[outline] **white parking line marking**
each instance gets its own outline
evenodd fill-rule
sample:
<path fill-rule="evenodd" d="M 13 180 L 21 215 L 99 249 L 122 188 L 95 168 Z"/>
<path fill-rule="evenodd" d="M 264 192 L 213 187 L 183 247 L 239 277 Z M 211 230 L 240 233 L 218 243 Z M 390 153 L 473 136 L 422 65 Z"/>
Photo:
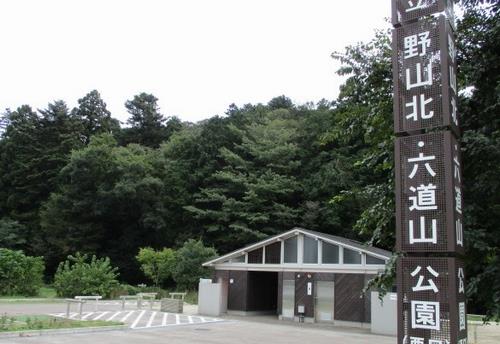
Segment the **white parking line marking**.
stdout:
<path fill-rule="evenodd" d="M 90 312 L 86 314 L 82 317 L 82 320 L 87 318 L 93 314 L 94 314 L 94 312 Z"/>
<path fill-rule="evenodd" d="M 162 326 L 166 326 L 167 324 L 167 319 L 168 313 L 164 313 L 163 316 L 162 322 Z"/>
<path fill-rule="evenodd" d="M 144 314 L 145 314 L 146 311 L 144 309 L 138 316 L 135 320 L 133 324 L 132 323 L 131 328 L 135 328 Z"/>
<path fill-rule="evenodd" d="M 146 326 L 147 327 L 151 327 L 151 326 L 153 322 L 157 312 L 152 312 L 152 313 L 148 322 Z"/>
<path fill-rule="evenodd" d="M 69 317 L 69 319 L 76 317 L 79 313 L 71 313 Z"/>
<path fill-rule="evenodd" d="M 194 321 L 193 317 L 192 316 L 188 316 L 188 321 L 189 323 L 193 323 Z"/>
<path fill-rule="evenodd" d="M 180 324 L 180 319 L 179 314 L 175 314 L 175 322 L 176 324 Z"/>
<path fill-rule="evenodd" d="M 99 315 L 92 320 L 97 320 L 101 319 L 104 315 L 111 313 L 107 311 L 105 312 L 104 312 Z"/>
<path fill-rule="evenodd" d="M 115 317 L 121 313 L 121 311 L 117 311 L 119 312 L 115 312 L 112 316 L 107 319 L 106 320 L 106 321 L 110 321 L 115 318 Z"/>
<path fill-rule="evenodd" d="M 136 311 L 131 311 L 125 315 L 120 321 L 121 322 L 125 322 L 130 316 L 131 315 Z"/>

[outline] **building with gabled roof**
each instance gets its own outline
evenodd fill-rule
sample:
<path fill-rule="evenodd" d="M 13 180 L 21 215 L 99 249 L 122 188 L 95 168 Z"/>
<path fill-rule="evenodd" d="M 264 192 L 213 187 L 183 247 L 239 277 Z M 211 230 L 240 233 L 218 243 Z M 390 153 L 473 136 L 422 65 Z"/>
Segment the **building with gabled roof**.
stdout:
<path fill-rule="evenodd" d="M 392 255 L 389 251 L 370 246 L 345 238 L 296 227 L 288 231 L 237 250 L 202 264 L 215 269 L 214 280 L 223 285 L 227 312 L 242 315 L 275 314 L 282 319 L 288 319 L 297 321 L 326 322 L 342 325 L 369 327 L 370 321 L 370 295 L 362 292 L 370 279 L 385 270 L 385 265 Z"/>

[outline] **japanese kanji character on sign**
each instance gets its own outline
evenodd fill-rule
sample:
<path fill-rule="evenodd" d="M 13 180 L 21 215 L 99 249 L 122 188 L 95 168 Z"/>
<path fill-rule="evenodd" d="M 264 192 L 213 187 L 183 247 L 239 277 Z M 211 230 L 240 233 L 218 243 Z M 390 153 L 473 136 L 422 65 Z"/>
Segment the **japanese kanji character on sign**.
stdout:
<path fill-rule="evenodd" d="M 459 329 L 461 330 L 465 330 L 466 328 L 466 315 L 465 306 L 465 302 L 460 302 L 459 305 Z"/>
<path fill-rule="evenodd" d="M 436 186 L 432 184 L 424 185 L 422 184 L 416 188 L 412 186 L 410 190 L 418 195 L 409 197 L 409 200 L 413 203 L 409 208 L 410 211 L 417 210 L 421 211 L 424 210 L 437 210 L 436 199 Z"/>
<path fill-rule="evenodd" d="M 416 63 L 416 81 L 412 83 L 411 72 L 410 68 L 406 68 L 406 89 L 409 90 L 420 87 L 427 86 L 433 86 L 433 78 L 432 63 L 429 61 L 428 65 L 423 68 L 421 63 Z"/>
<path fill-rule="evenodd" d="M 430 32 L 426 31 L 418 34 L 408 36 L 404 38 L 404 58 L 406 59 L 418 56 L 425 56 L 427 52 L 427 48 L 430 48 L 431 44 L 431 40 L 429 37 Z"/>
<path fill-rule="evenodd" d="M 409 240 L 410 244 L 421 243 L 430 243 L 437 244 L 437 220 L 432 218 L 431 223 L 431 232 L 430 236 L 427 236 L 426 225 L 426 220 L 424 216 L 420 216 L 420 229 L 418 232 L 419 236 L 415 236 L 414 224 L 414 220 L 409 220 Z"/>
<path fill-rule="evenodd" d="M 411 320 L 412 322 L 411 327 L 414 329 L 423 329 L 440 330 L 440 306 L 439 302 L 421 301 L 411 301 Z"/>
<path fill-rule="evenodd" d="M 404 11 L 409 12 L 411 12 L 422 9 L 426 7 L 426 4 L 422 2 L 424 1 L 422 0 L 408 0 L 407 3 L 409 7 Z"/>
<path fill-rule="evenodd" d="M 428 162 L 436 159 L 435 155 L 429 156 L 424 156 L 424 153 L 420 152 L 418 157 L 408 159 L 408 162 L 414 164 L 412 170 L 412 171 L 409 176 L 410 179 L 413 179 L 417 173 L 419 168 L 419 166 L 418 162 L 425 162 L 425 167 L 427 171 L 432 177 L 436 176 L 435 172 L 432 168 Z M 423 148 L 426 144 L 422 141 L 418 141 L 418 147 Z"/>
<path fill-rule="evenodd" d="M 464 281 L 465 275 L 464 277 L 464 272 L 463 268 L 459 268 L 458 271 L 458 275 L 457 273 L 459 285 L 459 293 L 465 293 Z"/>
<path fill-rule="evenodd" d="M 428 279 L 428 284 L 423 286 L 423 282 L 425 277 L 421 274 L 419 277 L 418 281 L 416 286 L 412 287 L 413 292 L 431 290 L 435 293 L 439 292 L 439 291 L 435 283 L 432 278 Z M 437 278 L 439 275 L 431 266 L 427 266 L 427 271 L 433 276 Z M 411 274 L 412 277 L 414 277 L 418 274 L 419 274 L 422 268 L 421 266 L 417 266 L 417 267 Z"/>
<path fill-rule="evenodd" d="M 418 98 L 417 96 L 412 96 L 412 102 L 405 104 L 406 108 L 411 108 L 411 114 L 406 115 L 406 119 L 411 119 L 414 121 L 418 121 L 420 116 L 421 119 L 430 119 L 434 117 L 434 111 L 432 110 L 428 112 L 426 110 L 426 106 L 433 102 L 433 98 L 426 99 L 424 94 L 420 94 Z M 419 101 L 418 100 L 419 97 Z"/>

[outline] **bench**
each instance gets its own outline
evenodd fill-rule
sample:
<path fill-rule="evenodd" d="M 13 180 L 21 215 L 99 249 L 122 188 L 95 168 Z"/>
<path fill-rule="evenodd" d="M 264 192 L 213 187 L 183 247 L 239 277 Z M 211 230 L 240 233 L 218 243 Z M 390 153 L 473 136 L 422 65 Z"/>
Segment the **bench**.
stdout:
<path fill-rule="evenodd" d="M 180 300 L 184 301 L 185 297 L 188 294 L 185 292 L 172 292 L 170 293 L 169 294 L 171 299 L 177 299 L 175 298 L 180 297 Z"/>
<path fill-rule="evenodd" d="M 77 303 L 78 305 L 78 314 L 81 319 L 82 313 L 83 304 L 87 302 L 84 300 L 66 299 L 65 300 L 67 304 L 66 311 L 66 318 L 70 319 L 70 307 L 72 303 Z"/>
<path fill-rule="evenodd" d="M 154 304 L 154 300 L 155 300 L 158 293 L 154 292 L 150 293 L 139 293 L 137 294 L 138 298 L 137 305 L 139 309 L 142 307 L 142 300 L 147 299 L 149 299 L 150 307 L 150 309 L 152 309 Z"/>
<path fill-rule="evenodd" d="M 122 300 L 122 310 L 126 309 L 125 308 L 126 299 L 127 300 L 137 300 L 137 307 L 140 308 L 140 297 L 137 295 L 122 295 L 124 296 L 120 296 L 121 302 Z"/>
<path fill-rule="evenodd" d="M 102 299 L 102 296 L 96 295 L 91 295 L 89 296 L 75 296 L 74 299 L 77 300 L 86 300 L 84 301 L 91 300 L 95 300 L 94 307 L 94 311 L 98 311 L 98 301 Z"/>

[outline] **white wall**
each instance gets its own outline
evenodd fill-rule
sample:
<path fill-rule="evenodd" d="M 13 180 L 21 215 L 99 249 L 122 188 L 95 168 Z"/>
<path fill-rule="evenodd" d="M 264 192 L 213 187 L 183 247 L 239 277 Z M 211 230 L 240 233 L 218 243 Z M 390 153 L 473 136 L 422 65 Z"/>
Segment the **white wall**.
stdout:
<path fill-rule="evenodd" d="M 397 334 L 397 293 L 389 293 L 384 296 L 382 303 L 380 301 L 378 292 L 371 292 L 371 332 L 378 334 L 396 336 Z"/>

